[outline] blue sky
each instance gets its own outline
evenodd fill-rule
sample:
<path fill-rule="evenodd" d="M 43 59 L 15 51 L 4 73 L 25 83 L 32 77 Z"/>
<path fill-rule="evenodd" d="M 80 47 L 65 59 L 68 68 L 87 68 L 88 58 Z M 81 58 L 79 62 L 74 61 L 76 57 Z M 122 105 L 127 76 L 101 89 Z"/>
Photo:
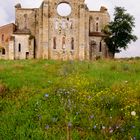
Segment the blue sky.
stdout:
<path fill-rule="evenodd" d="M 125 57 L 140 56 L 140 20 L 140 11 L 139 0 L 85 0 L 85 2 L 88 6 L 90 10 L 99 10 L 101 5 L 107 7 L 109 12 L 111 16 L 112 19 L 113 17 L 113 13 L 115 5 L 116 6 L 126 7 L 124 8 L 128 10 L 126 11 L 135 17 L 135 20 L 136 26 L 134 30 L 134 34 L 137 35 L 138 39 L 137 41 L 128 45 L 129 46 L 127 50 L 120 53 L 115 56 L 118 57 Z M 31 7 L 31 8 L 35 7 L 39 7 L 42 1 L 43 0 L 0 0 L 0 26 L 9 23 L 14 22 L 14 16 L 15 18 L 14 11 L 15 13 L 14 8 L 15 4 L 20 3 L 21 3 L 23 7 Z"/>

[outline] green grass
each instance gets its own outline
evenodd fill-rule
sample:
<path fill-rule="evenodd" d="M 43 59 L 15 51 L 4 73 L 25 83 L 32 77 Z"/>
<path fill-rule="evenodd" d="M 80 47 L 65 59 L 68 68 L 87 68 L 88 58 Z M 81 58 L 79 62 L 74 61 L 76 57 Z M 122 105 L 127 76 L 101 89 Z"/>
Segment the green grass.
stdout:
<path fill-rule="evenodd" d="M 140 70 L 140 60 L 109 60 L 89 62 L 85 62 L 71 61 L 67 62 L 47 60 L 34 60 L 12 61 L 7 61 L 1 60 L 0 63 L 0 139 L 3 140 L 58 140 L 103 140 L 140 140 Z"/>

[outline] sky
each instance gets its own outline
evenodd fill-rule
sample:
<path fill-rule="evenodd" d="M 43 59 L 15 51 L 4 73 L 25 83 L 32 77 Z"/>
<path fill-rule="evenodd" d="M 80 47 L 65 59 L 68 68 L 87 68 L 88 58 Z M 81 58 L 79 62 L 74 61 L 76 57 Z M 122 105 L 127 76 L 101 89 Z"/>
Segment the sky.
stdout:
<path fill-rule="evenodd" d="M 108 8 L 109 14 L 111 15 L 111 19 L 113 19 L 113 15 L 114 9 L 115 6 L 119 6 L 124 7 L 127 11 L 129 13 L 135 17 L 135 25 L 136 25 L 134 30 L 134 34 L 138 37 L 138 40 L 136 42 L 132 42 L 132 43 L 128 45 L 128 49 L 124 51 L 123 49 L 122 52 L 116 55 L 116 57 L 131 57 L 140 56 L 140 19 L 140 11 L 139 0 L 85 0 L 85 2 L 90 10 L 99 10 L 100 8 L 100 6 L 104 6 Z M 0 26 L 13 22 L 14 22 L 15 16 L 15 11 L 14 7 L 17 3 L 21 3 L 22 5 L 22 7 L 32 8 L 36 8 L 40 6 L 43 0 L 0 0 Z"/>

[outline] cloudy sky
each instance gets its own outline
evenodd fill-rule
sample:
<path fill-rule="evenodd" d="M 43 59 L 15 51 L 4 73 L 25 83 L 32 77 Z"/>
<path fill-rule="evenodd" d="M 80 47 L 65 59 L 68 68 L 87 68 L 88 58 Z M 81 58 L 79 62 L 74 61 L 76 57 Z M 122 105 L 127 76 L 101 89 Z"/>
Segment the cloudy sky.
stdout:
<path fill-rule="evenodd" d="M 99 10 L 100 6 L 102 5 L 107 7 L 111 16 L 112 19 L 113 17 L 113 13 L 115 5 L 116 6 L 126 7 L 124 8 L 128 10 L 126 11 L 135 17 L 135 20 L 136 26 L 134 30 L 134 34 L 137 35 L 138 39 L 136 42 L 129 44 L 129 46 L 127 50 L 120 53 L 115 56 L 118 57 L 127 57 L 136 56 L 140 56 L 140 20 L 140 11 L 139 0 L 85 0 L 85 2 L 88 6 L 90 10 Z M 43 0 L 0 0 L 0 26 L 1 26 L 8 23 L 14 22 L 14 5 L 18 3 L 21 3 L 23 7 L 31 7 L 31 8 L 35 7 L 39 7 L 42 1 Z"/>

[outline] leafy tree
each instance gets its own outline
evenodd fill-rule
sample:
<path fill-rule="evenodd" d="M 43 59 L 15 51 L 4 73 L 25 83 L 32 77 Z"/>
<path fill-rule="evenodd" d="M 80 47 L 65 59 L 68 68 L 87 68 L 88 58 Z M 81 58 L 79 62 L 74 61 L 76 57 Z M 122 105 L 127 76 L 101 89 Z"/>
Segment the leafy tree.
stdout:
<path fill-rule="evenodd" d="M 104 32 L 106 35 L 105 39 L 104 39 L 108 47 L 110 54 L 114 59 L 115 53 L 119 53 L 121 50 L 122 49 L 127 49 L 127 45 L 132 41 L 136 41 L 137 39 L 137 37 L 136 36 L 132 34 L 133 30 L 133 29 L 135 26 L 135 18 L 131 15 L 128 13 L 126 13 L 126 10 L 124 8 L 120 7 L 115 7 L 114 18 L 115 19 L 111 22 L 104 28 Z"/>

